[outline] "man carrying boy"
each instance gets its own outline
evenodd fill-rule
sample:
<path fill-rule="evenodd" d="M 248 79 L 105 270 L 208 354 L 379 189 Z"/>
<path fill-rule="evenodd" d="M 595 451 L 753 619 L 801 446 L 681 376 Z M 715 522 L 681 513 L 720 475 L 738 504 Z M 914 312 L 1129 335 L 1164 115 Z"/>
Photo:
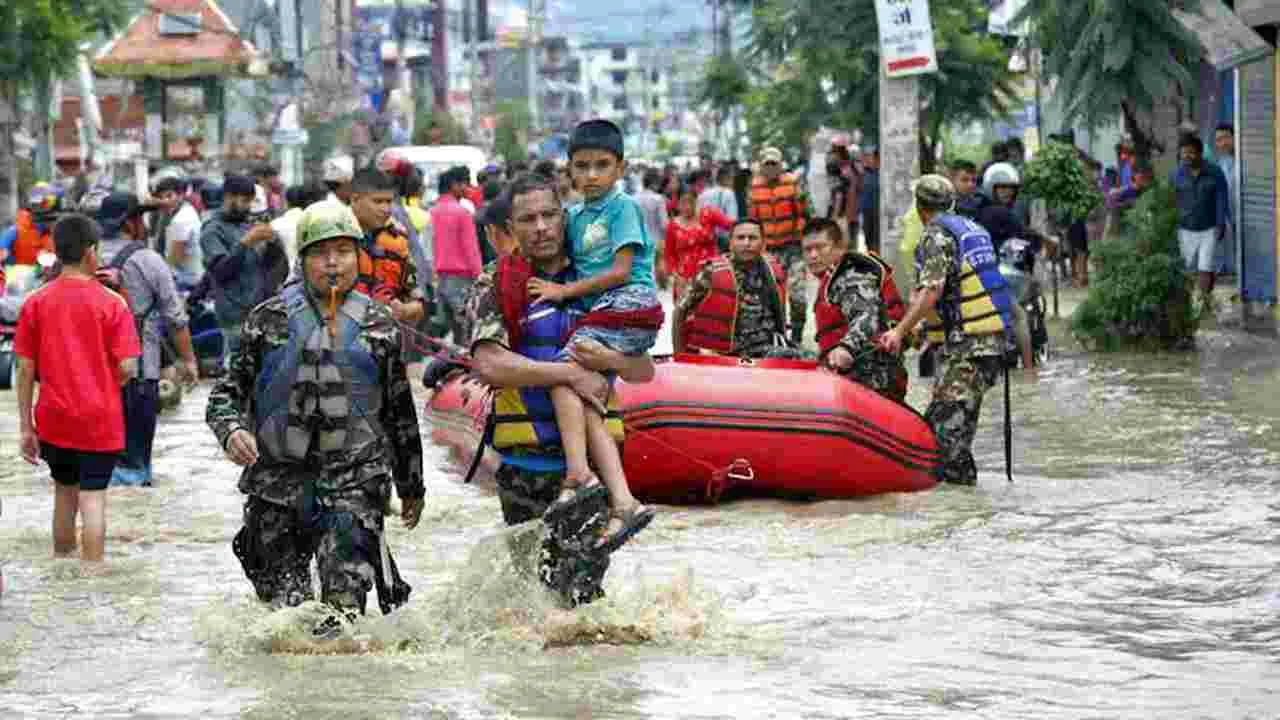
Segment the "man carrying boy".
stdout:
<path fill-rule="evenodd" d="M 58 221 L 52 231 L 56 254 L 63 267 L 57 278 L 28 297 L 20 313 L 15 343 L 21 454 L 28 463 L 37 464 L 42 457 L 49 465 L 56 487 L 53 523 L 54 556 L 68 556 L 77 548 L 76 515 L 82 516 L 84 528 L 81 559 L 97 563 L 104 556 L 106 492 L 119 453 L 126 447 L 121 386 L 135 375 L 141 350 L 133 316 L 123 298 L 107 289 L 96 278 L 100 237 L 95 221 L 76 213 Z M 37 376 L 41 384 L 39 402 L 32 413 L 34 389 Z"/>

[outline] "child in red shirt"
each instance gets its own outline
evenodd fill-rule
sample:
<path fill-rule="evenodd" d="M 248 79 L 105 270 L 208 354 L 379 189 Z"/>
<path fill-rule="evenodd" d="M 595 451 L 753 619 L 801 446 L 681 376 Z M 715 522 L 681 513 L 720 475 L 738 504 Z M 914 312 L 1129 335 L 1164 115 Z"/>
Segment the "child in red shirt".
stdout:
<path fill-rule="evenodd" d="M 57 221 L 51 234 L 63 272 L 54 280 L 28 297 L 20 312 L 15 342 L 21 451 L 25 460 L 34 465 L 42 458 L 48 463 L 56 486 L 53 526 L 55 556 L 68 556 L 76 550 L 76 515 L 81 515 L 84 524 L 81 557 L 87 561 L 101 561 L 104 555 L 106 490 L 118 456 L 126 445 L 121 387 L 135 372 L 141 349 L 133 317 L 125 300 L 95 279 L 100 231 L 94 220 L 76 213 Z M 38 404 L 32 409 L 35 381 L 41 384 Z"/>

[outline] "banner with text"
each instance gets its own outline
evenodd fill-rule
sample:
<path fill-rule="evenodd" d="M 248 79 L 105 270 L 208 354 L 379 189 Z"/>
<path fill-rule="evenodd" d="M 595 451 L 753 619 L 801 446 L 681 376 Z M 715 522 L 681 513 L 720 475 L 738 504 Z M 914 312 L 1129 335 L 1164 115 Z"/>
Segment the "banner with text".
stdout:
<path fill-rule="evenodd" d="M 937 72 L 937 65 L 928 0 L 876 0 L 876 6 L 882 63 L 886 76 L 892 78 Z"/>

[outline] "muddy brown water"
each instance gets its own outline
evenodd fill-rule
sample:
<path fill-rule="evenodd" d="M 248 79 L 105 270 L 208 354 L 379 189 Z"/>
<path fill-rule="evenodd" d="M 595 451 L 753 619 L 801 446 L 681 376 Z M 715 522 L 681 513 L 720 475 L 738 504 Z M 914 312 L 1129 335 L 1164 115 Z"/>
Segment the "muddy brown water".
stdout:
<path fill-rule="evenodd" d="M 256 604 L 229 547 L 241 515 L 235 468 L 222 458 L 203 422 L 205 386 L 162 419 L 156 445 L 157 488 L 111 490 L 107 563 L 95 573 L 49 555 L 50 479 L 17 459 L 14 395 L 0 393 L 0 556 L 7 588 L 0 603 L 0 718 L 386 718 L 910 718 L 1260 718 L 1280 715 L 1280 360 L 1276 341 L 1230 333 L 1203 333 L 1198 353 L 1174 356 L 1062 356 L 1032 380 L 1014 378 L 1016 479 L 1003 480 L 999 391 L 989 394 L 976 449 L 982 473 L 977 489 L 946 487 L 919 494 L 809 503 L 743 501 L 712 508 L 664 508 L 655 524 L 616 556 L 605 601 L 575 613 L 561 613 L 511 572 L 495 496 L 479 488 L 460 485 L 443 449 L 428 449 L 428 505 L 421 527 L 410 533 L 393 523 L 392 546 L 415 593 L 409 607 L 387 618 L 369 617 L 340 642 L 317 646 L 307 640 L 317 607 L 271 613 Z M 929 387 L 917 382 L 910 399 L 923 408 Z"/>

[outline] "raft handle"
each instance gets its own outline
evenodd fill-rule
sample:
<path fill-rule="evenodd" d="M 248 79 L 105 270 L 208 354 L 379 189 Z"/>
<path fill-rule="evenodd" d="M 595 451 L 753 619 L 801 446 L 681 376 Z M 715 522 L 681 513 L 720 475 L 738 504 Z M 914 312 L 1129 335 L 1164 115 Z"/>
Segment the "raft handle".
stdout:
<path fill-rule="evenodd" d="M 740 458 L 735 460 L 727 466 L 712 473 L 706 488 L 706 494 L 707 500 L 713 503 L 718 502 L 723 493 L 738 482 L 752 482 L 756 477 L 748 459 Z"/>

